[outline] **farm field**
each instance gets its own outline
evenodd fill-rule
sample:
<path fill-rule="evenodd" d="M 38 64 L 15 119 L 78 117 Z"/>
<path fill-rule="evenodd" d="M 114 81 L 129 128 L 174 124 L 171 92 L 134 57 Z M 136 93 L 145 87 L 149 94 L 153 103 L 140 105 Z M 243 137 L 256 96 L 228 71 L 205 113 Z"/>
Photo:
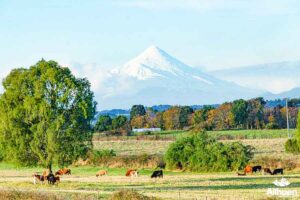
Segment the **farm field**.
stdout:
<path fill-rule="evenodd" d="M 39 168 L 5 169 L 7 166 L 1 166 L 0 175 L 0 189 L 6 190 L 44 192 L 46 191 L 67 198 L 78 195 L 86 199 L 106 199 L 114 192 L 123 189 L 132 189 L 150 197 L 158 197 L 162 199 L 267 199 L 266 192 L 268 188 L 274 188 L 272 182 L 280 178 L 277 177 L 258 174 L 244 177 L 239 177 L 234 173 L 215 173 L 205 174 L 174 172 L 166 172 L 164 179 L 153 180 L 149 178 L 151 170 L 141 170 L 141 174 L 139 177 L 129 178 L 124 176 L 125 169 L 108 169 L 109 175 L 104 177 L 96 178 L 95 174 L 99 168 L 95 167 L 72 167 L 73 174 L 63 176 L 60 184 L 52 186 L 45 184 L 41 184 L 33 185 L 31 176 L 34 171 L 43 170 Z M 294 173 L 290 173 L 284 176 L 292 183 L 287 189 L 300 191 L 300 176 Z"/>
<path fill-rule="evenodd" d="M 218 139 L 234 140 L 239 139 L 258 139 L 281 138 L 288 138 L 287 129 L 280 129 L 270 130 L 266 129 L 260 130 L 253 129 L 255 130 L 234 130 L 212 131 L 207 131 L 209 135 L 210 135 Z M 142 133 L 133 133 L 132 136 L 104 136 L 99 133 L 95 133 L 94 138 L 95 141 L 100 140 L 102 141 L 105 140 L 109 141 L 114 140 L 174 140 L 179 137 L 185 136 L 185 135 L 189 134 L 189 131 L 175 130 L 167 131 L 153 132 L 148 134 Z M 290 136 L 294 136 L 296 129 L 290 129 Z"/>
<path fill-rule="evenodd" d="M 97 166 L 70 166 L 73 175 L 66 175 L 61 177 L 61 182 L 57 185 L 51 186 L 47 184 L 41 184 L 33 185 L 32 180 L 32 173 L 37 172 L 42 173 L 43 168 L 18 168 L 6 163 L 0 163 L 0 190 L 5 191 L 10 190 L 22 192 L 27 191 L 33 192 L 54 194 L 63 199 L 108 199 L 111 194 L 122 189 L 131 189 L 150 197 L 157 197 L 161 199 L 201 199 L 205 200 L 220 199 L 228 199 L 232 200 L 247 199 L 268 199 L 267 192 L 268 188 L 275 188 L 272 182 L 276 180 L 280 180 L 281 176 L 262 175 L 261 173 L 245 176 L 237 176 L 236 172 L 216 173 L 197 173 L 173 171 L 164 171 L 164 178 L 155 180 L 150 178 L 153 169 L 139 169 L 140 177 L 129 178 L 125 176 L 126 168 L 105 168 Z M 285 137 L 277 137 L 283 130 L 268 131 L 262 130 L 267 138 L 263 138 L 247 139 L 243 138 L 237 139 L 218 138 L 221 142 L 228 142 L 239 141 L 244 144 L 253 146 L 255 154 L 252 164 L 262 164 L 266 157 L 270 158 L 289 159 L 299 164 L 300 162 L 300 157 L 295 155 L 289 154 L 284 152 L 284 144 L 287 138 Z M 174 140 L 155 140 L 131 138 L 118 140 L 114 137 L 111 141 L 108 137 L 106 140 L 94 140 L 94 150 L 109 149 L 113 149 L 117 155 L 139 155 L 143 154 L 152 155 L 163 155 L 169 144 Z M 297 169 L 290 171 L 285 171 L 284 177 L 292 184 L 285 189 L 296 190 L 300 195 L 300 170 L 298 165 Z M 109 175 L 97 178 L 95 176 L 96 172 L 101 169 L 107 169 Z M 222 132 L 210 133 L 219 136 L 223 134 L 232 135 L 243 132 L 223 131 Z M 186 132 L 180 132 L 177 137 L 187 134 Z M 257 131 L 248 133 L 254 135 L 260 133 Z"/>

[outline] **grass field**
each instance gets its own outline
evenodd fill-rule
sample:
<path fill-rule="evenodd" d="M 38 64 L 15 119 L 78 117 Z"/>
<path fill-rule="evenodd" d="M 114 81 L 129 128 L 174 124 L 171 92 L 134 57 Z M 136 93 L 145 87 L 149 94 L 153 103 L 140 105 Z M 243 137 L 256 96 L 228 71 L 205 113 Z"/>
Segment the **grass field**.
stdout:
<path fill-rule="evenodd" d="M 140 177 L 130 178 L 124 176 L 125 169 L 108 169 L 109 173 L 108 176 L 96 178 L 95 173 L 100 168 L 94 167 L 72 167 L 73 174 L 69 176 L 63 176 L 60 184 L 53 186 L 42 184 L 33 185 L 31 176 L 33 172 L 43 170 L 40 168 L 15 168 L 6 164 L 0 164 L 0 189 L 12 189 L 21 191 L 52 192 L 67 197 L 78 193 L 86 199 L 106 199 L 112 193 L 121 189 L 133 189 L 145 195 L 159 197 L 163 199 L 260 199 L 267 198 L 266 192 L 268 188 L 274 188 L 272 182 L 280 177 L 268 176 L 259 174 L 242 177 L 235 176 L 235 173 L 212 173 L 208 174 L 173 172 L 166 172 L 164 179 L 153 180 L 149 177 L 152 170 L 141 170 Z M 292 183 L 288 188 L 290 190 L 296 190 L 300 193 L 300 176 L 294 173 L 289 173 L 284 176 Z"/>
<path fill-rule="evenodd" d="M 213 136 L 217 139 L 225 139 L 229 140 L 246 139 L 258 139 L 281 138 L 287 138 L 288 134 L 286 129 L 282 129 L 268 130 L 269 129 L 258 130 L 235 130 L 213 131 L 207 131 L 209 135 Z M 148 133 L 134 133 L 130 136 L 101 136 L 101 134 L 97 133 L 93 136 L 95 141 L 100 140 L 102 141 L 105 140 L 109 141 L 114 140 L 175 140 L 176 138 L 188 135 L 191 131 L 175 130 L 171 131 L 167 130 L 169 131 L 164 131 Z M 295 135 L 295 129 L 290 129 L 289 133 L 292 137 Z"/>
<path fill-rule="evenodd" d="M 250 175 L 243 177 L 237 176 L 236 172 L 220 173 L 197 173 L 173 171 L 164 171 L 165 175 L 163 179 L 154 180 L 149 177 L 153 169 L 140 169 L 140 177 L 130 178 L 124 176 L 126 168 L 106 168 L 108 171 L 108 176 L 97 178 L 95 176 L 96 172 L 102 168 L 95 166 L 70 166 L 72 172 L 71 176 L 62 176 L 60 184 L 53 186 L 46 184 L 33 185 L 31 176 L 35 172 L 42 172 L 43 168 L 18 168 L 6 163 L 0 163 L 0 190 L 29 191 L 46 193 L 50 192 L 60 196 L 64 199 L 107 199 L 112 193 L 121 189 L 132 189 L 150 197 L 158 197 L 162 199 L 201 199 L 205 200 L 220 199 L 227 199 L 238 200 L 249 199 L 253 200 L 258 199 L 268 199 L 266 193 L 268 188 L 274 188 L 277 187 L 271 183 L 282 176 L 275 176 L 258 174 Z M 224 142 L 240 141 L 245 144 L 253 146 L 255 150 L 254 162 L 258 160 L 263 161 L 266 157 L 270 157 L 284 159 L 291 159 L 300 164 L 300 156 L 284 153 L 284 144 L 287 138 L 285 130 L 264 130 L 260 131 L 228 131 L 208 132 Z M 163 155 L 169 144 L 174 140 L 165 140 L 131 139 L 133 138 L 119 140 L 106 138 L 106 140 L 94 140 L 94 149 L 114 149 L 118 155 L 133 155 L 146 154 L 150 155 L 157 154 Z M 298 168 L 292 171 L 285 171 L 284 177 L 288 179 L 291 183 L 285 190 L 296 190 L 300 196 L 300 169 L 298 165 Z M 170 135 L 175 134 L 177 138 L 189 133 L 185 132 L 168 132 L 161 135 Z M 227 135 L 235 136 L 228 140 Z M 239 137 L 245 133 L 248 137 Z M 261 134 L 265 136 L 262 137 L 256 137 Z M 299 196 L 293 199 L 298 199 Z"/>

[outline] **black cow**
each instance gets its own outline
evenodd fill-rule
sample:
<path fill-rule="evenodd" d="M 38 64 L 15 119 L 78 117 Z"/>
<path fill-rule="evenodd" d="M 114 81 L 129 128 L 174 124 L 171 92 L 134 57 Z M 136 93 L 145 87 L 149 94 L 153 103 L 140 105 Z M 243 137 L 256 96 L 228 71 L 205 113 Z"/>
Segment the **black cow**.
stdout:
<path fill-rule="evenodd" d="M 272 170 L 271 172 L 270 168 L 265 168 L 263 169 L 264 173 L 268 173 L 272 175 Z"/>
<path fill-rule="evenodd" d="M 47 176 L 48 184 L 50 184 L 54 185 L 56 181 L 56 180 L 55 176 L 51 173 Z"/>
<path fill-rule="evenodd" d="M 275 169 L 272 174 L 273 175 L 279 174 L 283 175 L 283 168 L 277 168 L 279 169 Z"/>
<path fill-rule="evenodd" d="M 262 166 L 254 166 L 253 168 L 252 166 L 252 171 L 256 173 L 256 172 L 260 172 L 262 170 Z"/>
<path fill-rule="evenodd" d="M 158 171 L 154 171 L 151 176 L 151 178 L 155 178 L 160 177 L 158 178 L 163 178 L 163 171 L 161 170 L 156 170 Z"/>

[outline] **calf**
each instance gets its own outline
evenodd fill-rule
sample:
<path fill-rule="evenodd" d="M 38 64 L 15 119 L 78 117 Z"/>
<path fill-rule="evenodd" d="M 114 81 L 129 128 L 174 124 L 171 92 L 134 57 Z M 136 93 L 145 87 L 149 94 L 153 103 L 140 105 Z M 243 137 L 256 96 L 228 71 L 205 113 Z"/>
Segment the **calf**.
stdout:
<path fill-rule="evenodd" d="M 252 169 L 252 171 L 256 173 L 256 172 L 260 172 L 262 169 L 262 167 L 260 166 L 253 166 Z"/>
<path fill-rule="evenodd" d="M 101 171 L 97 172 L 96 177 L 103 176 L 103 175 L 107 175 L 107 171 L 105 170 L 99 170 Z"/>
<path fill-rule="evenodd" d="M 156 170 L 158 171 L 154 171 L 151 176 L 151 178 L 155 178 L 160 177 L 158 178 L 163 178 L 163 171 L 161 170 Z"/>
<path fill-rule="evenodd" d="M 283 175 L 283 168 L 277 168 L 279 169 L 275 169 L 272 174 L 272 175 L 276 175 L 279 174 Z"/>
<path fill-rule="evenodd" d="M 265 173 L 270 173 L 268 174 L 272 175 L 272 170 L 271 172 L 270 168 L 264 168 L 263 171 Z"/>

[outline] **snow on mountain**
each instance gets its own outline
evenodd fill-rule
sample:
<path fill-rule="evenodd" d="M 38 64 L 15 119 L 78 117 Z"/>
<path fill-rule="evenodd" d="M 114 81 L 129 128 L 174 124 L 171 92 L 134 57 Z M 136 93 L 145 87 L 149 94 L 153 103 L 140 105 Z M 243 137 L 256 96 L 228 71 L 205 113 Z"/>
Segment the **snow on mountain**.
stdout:
<path fill-rule="evenodd" d="M 183 105 L 208 104 L 220 103 L 226 101 L 233 100 L 239 98 L 248 98 L 256 96 L 263 92 L 256 90 L 250 90 L 234 83 L 215 78 L 199 69 L 187 65 L 175 58 L 159 48 L 154 46 L 151 46 L 142 53 L 122 66 L 111 70 L 104 81 L 102 81 L 102 86 L 105 87 L 105 91 L 95 91 L 98 102 L 101 109 L 114 108 L 129 108 L 134 104 L 143 104 L 147 106 L 162 104 L 168 104 L 172 105 L 176 104 Z"/>

